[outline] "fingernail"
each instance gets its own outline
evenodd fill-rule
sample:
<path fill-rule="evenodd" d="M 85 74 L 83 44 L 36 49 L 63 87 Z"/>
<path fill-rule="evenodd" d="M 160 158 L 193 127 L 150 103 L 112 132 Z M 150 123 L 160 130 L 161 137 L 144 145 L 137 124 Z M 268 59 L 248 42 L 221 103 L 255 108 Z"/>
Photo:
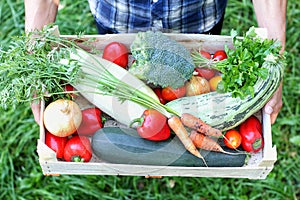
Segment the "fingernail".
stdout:
<path fill-rule="evenodd" d="M 267 106 L 265 107 L 265 111 L 267 114 L 271 114 L 273 112 L 273 108 L 269 106 Z"/>

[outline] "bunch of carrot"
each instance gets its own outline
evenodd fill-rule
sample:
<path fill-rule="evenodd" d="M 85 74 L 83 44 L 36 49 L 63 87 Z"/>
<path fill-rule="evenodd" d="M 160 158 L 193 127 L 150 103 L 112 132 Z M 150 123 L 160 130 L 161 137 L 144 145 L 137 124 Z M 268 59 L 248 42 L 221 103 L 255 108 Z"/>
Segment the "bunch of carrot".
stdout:
<path fill-rule="evenodd" d="M 185 113 L 180 116 L 173 116 L 168 119 L 168 124 L 170 127 L 181 141 L 187 150 L 194 155 L 202 159 L 205 165 L 206 164 L 205 160 L 198 150 L 198 148 L 209 151 L 213 151 L 231 154 L 230 152 L 226 152 L 217 141 L 212 138 L 217 138 L 224 137 L 221 131 L 210 126 L 200 119 L 188 113 Z M 185 127 L 185 126 L 193 130 L 189 133 Z"/>

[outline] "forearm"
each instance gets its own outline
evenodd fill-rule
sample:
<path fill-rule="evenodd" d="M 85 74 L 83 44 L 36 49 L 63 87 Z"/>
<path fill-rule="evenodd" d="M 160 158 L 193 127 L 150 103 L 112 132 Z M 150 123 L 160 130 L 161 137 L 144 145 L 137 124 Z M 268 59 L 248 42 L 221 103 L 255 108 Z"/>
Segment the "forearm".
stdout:
<path fill-rule="evenodd" d="M 286 36 L 286 14 L 287 0 L 253 0 L 254 9 L 256 14 L 257 21 L 259 26 L 267 29 L 268 33 L 268 38 L 272 38 L 281 41 L 282 45 L 282 50 L 286 49 L 285 48 Z M 282 81 L 280 86 L 269 101 L 265 106 L 265 110 L 267 114 L 270 114 L 272 124 L 274 123 L 280 110 L 282 106 Z"/>
<path fill-rule="evenodd" d="M 254 9 L 256 14 L 257 21 L 260 28 L 261 27 L 266 28 L 268 31 L 268 37 L 270 38 L 277 39 L 282 42 L 283 49 L 285 48 L 286 34 L 286 14 L 287 0 L 253 0 Z"/>
<path fill-rule="evenodd" d="M 31 31 L 35 29 L 41 29 L 46 25 L 55 21 L 58 8 L 59 0 L 24 0 L 25 12 L 25 31 L 27 32 Z"/>

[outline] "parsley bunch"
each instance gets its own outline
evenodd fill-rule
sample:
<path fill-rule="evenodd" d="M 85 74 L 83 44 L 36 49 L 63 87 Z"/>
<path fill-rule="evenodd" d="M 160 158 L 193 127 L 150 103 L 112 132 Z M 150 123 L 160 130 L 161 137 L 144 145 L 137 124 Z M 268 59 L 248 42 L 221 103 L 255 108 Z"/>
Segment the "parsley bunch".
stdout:
<path fill-rule="evenodd" d="M 254 86 L 259 78 L 265 79 L 268 75 L 268 69 L 265 67 L 271 67 L 271 62 L 275 63 L 280 62 L 284 63 L 284 55 L 280 54 L 281 47 L 280 43 L 274 40 L 268 39 L 264 39 L 258 36 L 255 32 L 254 27 L 251 27 L 244 35 L 242 38 L 238 36 L 236 31 L 232 30 L 231 32 L 231 36 L 233 39 L 233 49 L 228 48 L 228 46 L 225 46 L 225 51 L 227 55 L 227 59 L 220 61 L 216 61 L 206 62 L 207 66 L 216 69 L 222 73 L 222 80 L 218 86 L 217 92 L 231 92 L 233 97 L 239 97 L 242 99 L 248 95 L 254 96 Z M 194 61 L 196 65 L 203 64 L 203 58 L 200 58 L 201 54 L 193 54 Z M 270 61 L 270 57 L 272 57 L 272 61 Z M 267 63 L 267 66 L 262 64 Z"/>

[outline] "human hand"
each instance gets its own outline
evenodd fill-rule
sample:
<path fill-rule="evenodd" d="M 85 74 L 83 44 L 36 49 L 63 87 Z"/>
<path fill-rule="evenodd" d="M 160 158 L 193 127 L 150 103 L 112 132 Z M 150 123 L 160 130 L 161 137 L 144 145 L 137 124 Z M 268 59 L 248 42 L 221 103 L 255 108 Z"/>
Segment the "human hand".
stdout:
<path fill-rule="evenodd" d="M 24 0 L 25 16 L 25 32 L 30 32 L 36 30 L 41 30 L 44 26 L 52 23 L 55 22 L 59 4 L 60 0 Z"/>
<path fill-rule="evenodd" d="M 33 101 L 32 103 L 31 101 L 31 106 L 32 112 L 34 116 L 34 118 L 36 122 L 36 123 L 40 125 L 40 114 L 41 102 L 39 101 Z"/>
<path fill-rule="evenodd" d="M 279 113 L 283 104 L 282 99 L 282 81 L 279 87 L 269 101 L 265 106 L 264 109 L 267 114 L 270 114 L 271 120 L 271 124 L 274 124 Z"/>

